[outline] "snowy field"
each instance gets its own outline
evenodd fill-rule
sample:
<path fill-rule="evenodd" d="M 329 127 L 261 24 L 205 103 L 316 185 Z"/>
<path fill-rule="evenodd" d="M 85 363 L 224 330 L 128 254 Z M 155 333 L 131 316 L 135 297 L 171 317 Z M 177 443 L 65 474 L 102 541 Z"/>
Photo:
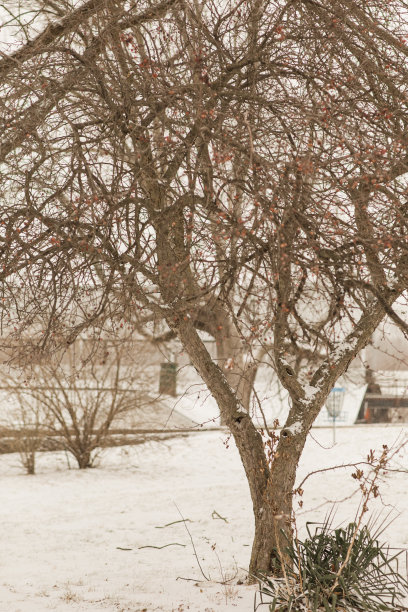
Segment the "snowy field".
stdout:
<path fill-rule="evenodd" d="M 207 431 L 165 442 L 152 442 L 144 445 L 104 450 L 99 468 L 84 471 L 68 468 L 64 453 L 45 454 L 39 457 L 37 476 L 25 476 L 15 455 L 0 455 L 0 470 L 2 545 L 0 551 L 0 612 L 131 611 L 199 612 L 252 611 L 255 587 L 237 584 L 238 580 L 244 580 L 249 560 L 253 530 L 250 497 L 236 450 L 231 440 L 226 447 L 227 435 L 217 431 Z M 305 451 L 299 471 L 298 483 L 308 473 L 321 467 L 364 459 L 369 449 L 380 449 L 383 443 L 391 445 L 408 434 L 397 426 L 360 426 L 338 429 L 336 446 L 332 447 L 332 432 L 328 429 L 315 429 Z M 359 502 L 356 481 L 351 478 L 352 468 L 312 475 L 304 485 L 303 508 L 298 510 L 298 526 L 302 534 L 306 521 L 320 521 L 335 500 L 345 500 L 337 508 L 336 523 L 353 520 Z M 396 518 L 383 536 L 392 546 L 408 548 L 407 506 L 408 502 L 408 449 L 396 456 L 394 467 L 402 471 L 389 473 L 381 486 L 383 518 L 390 510 Z M 180 512 L 186 520 L 202 570 L 209 580 L 205 580 L 195 557 L 189 535 L 181 520 Z M 373 513 L 381 507 L 380 502 L 369 507 Z"/>

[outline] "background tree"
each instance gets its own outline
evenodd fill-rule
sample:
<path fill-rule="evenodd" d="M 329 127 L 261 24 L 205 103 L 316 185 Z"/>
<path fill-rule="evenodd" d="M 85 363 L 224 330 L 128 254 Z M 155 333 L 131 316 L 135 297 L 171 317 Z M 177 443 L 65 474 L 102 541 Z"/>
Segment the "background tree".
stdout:
<path fill-rule="evenodd" d="M 29 475 L 34 475 L 36 472 L 36 466 L 37 452 L 43 448 L 45 437 L 44 426 L 42 420 L 43 412 L 41 406 L 36 403 L 28 402 L 24 391 L 14 385 L 13 392 L 9 394 L 9 398 L 14 405 L 14 409 L 10 410 L 10 405 L 5 408 L 6 415 L 2 414 L 2 436 L 6 438 L 10 443 L 10 452 L 17 451 L 19 454 L 21 464 Z"/>
<path fill-rule="evenodd" d="M 296 467 L 310 429 L 334 383 L 368 341 L 382 319 L 406 288 L 407 74 L 405 36 L 407 25 L 402 1 L 350 2 L 322 3 L 269 0 L 217 4 L 209 0 L 126 3 L 122 0 L 99 0 L 66 10 L 61 19 L 7 54 L 0 63 L 3 173 L 0 189 L 2 199 L 3 317 L 4 344 L 15 347 L 14 336 L 24 334 L 44 350 L 72 341 L 83 328 L 93 328 L 96 342 L 102 328 L 154 318 L 178 337 L 219 406 L 222 419 L 234 436 L 246 473 L 254 506 L 255 534 L 250 569 L 268 571 L 277 548 L 283 543 L 281 530 L 289 534 Z M 268 356 L 291 399 L 291 407 L 271 464 L 247 408 L 259 350 Z M 207 330 L 217 339 L 218 357 L 213 361 L 197 331 Z M 38 3 L 37 25 L 55 9 Z M 59 18 L 67 4 L 55 1 Z"/>
<path fill-rule="evenodd" d="M 79 469 L 92 468 L 100 450 L 108 442 L 111 427 L 121 419 L 152 407 L 155 398 L 149 397 L 148 389 L 157 378 L 155 368 L 149 367 L 149 354 L 143 343 L 134 344 L 124 339 L 115 342 L 109 341 L 100 342 L 96 350 L 91 343 L 78 340 L 65 351 L 63 357 L 44 360 L 27 370 L 24 384 L 9 379 L 9 396 L 17 401 L 17 409 L 13 412 L 14 426 L 19 425 L 19 436 L 17 441 L 24 465 L 30 473 L 34 473 L 35 452 L 44 447 L 44 440 L 48 439 L 51 446 L 56 442 L 76 459 Z"/>

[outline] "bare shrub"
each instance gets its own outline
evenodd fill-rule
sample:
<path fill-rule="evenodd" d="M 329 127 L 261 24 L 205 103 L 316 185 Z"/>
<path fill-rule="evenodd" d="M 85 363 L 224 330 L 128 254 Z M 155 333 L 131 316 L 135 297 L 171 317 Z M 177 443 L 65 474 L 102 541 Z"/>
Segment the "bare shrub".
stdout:
<path fill-rule="evenodd" d="M 98 454 L 98 450 L 106 444 L 110 429 L 115 420 L 155 402 L 149 395 L 155 371 L 149 368 L 143 346 L 137 356 L 125 343 L 104 343 L 97 349 L 82 342 L 77 342 L 58 360 L 48 360 L 32 367 L 30 379 L 24 386 L 16 384 L 9 386 L 9 394 L 17 399 L 18 407 L 16 413 L 18 427 L 17 444 L 24 466 L 33 470 L 35 453 L 47 438 L 47 448 L 63 448 L 74 456 L 80 469 L 92 467 Z"/>
<path fill-rule="evenodd" d="M 9 395 L 16 400 L 16 405 L 11 413 L 7 416 L 7 429 L 11 437 L 11 448 L 15 449 L 19 454 L 21 463 L 25 469 L 27 474 L 34 475 L 36 468 L 36 453 L 43 447 L 46 434 L 44 428 L 42 421 L 42 407 L 40 403 L 34 400 L 30 401 L 27 397 L 24 388 L 11 387 Z"/>

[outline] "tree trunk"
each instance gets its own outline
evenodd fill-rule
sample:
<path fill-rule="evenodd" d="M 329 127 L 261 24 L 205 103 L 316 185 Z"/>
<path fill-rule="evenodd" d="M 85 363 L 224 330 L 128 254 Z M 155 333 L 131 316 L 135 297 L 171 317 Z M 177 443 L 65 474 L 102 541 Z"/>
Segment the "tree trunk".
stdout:
<path fill-rule="evenodd" d="M 194 365 L 216 400 L 220 409 L 223 419 L 233 435 L 244 467 L 249 485 L 255 519 L 255 535 L 250 566 L 250 580 L 259 572 L 270 573 L 273 566 L 273 558 L 279 557 L 279 550 L 283 551 L 286 545 L 286 541 L 281 529 L 290 537 L 291 532 L 292 496 L 298 462 L 309 430 L 305 427 L 293 434 L 290 428 L 283 429 L 271 470 L 268 465 L 261 435 L 256 429 L 249 415 L 237 398 L 227 381 L 223 371 L 213 361 L 193 326 L 190 322 L 180 321 L 178 325 L 178 332 L 183 345 L 189 353 Z M 289 424 L 294 422 L 296 412 L 292 409 L 288 419 Z"/>
<path fill-rule="evenodd" d="M 35 451 L 31 452 L 28 452 L 25 458 L 25 465 L 26 471 L 28 475 L 34 475 L 35 473 L 35 459 L 36 459 L 35 455 Z"/>
<path fill-rule="evenodd" d="M 75 455 L 75 457 L 77 461 L 79 469 L 86 469 L 92 467 L 91 451 L 82 451 L 82 452 Z"/>
<path fill-rule="evenodd" d="M 288 561 L 285 549 L 292 537 L 292 527 L 293 493 L 295 482 L 297 466 L 307 437 L 307 432 L 300 432 L 293 435 L 290 429 L 286 428 L 281 431 L 280 438 L 271 467 L 267 485 L 264 492 L 260 492 L 264 500 L 260 514 L 255 516 L 255 534 L 251 556 L 250 567 L 250 575 L 254 576 L 259 572 L 266 574 L 275 569 L 279 570 L 282 560 Z"/>

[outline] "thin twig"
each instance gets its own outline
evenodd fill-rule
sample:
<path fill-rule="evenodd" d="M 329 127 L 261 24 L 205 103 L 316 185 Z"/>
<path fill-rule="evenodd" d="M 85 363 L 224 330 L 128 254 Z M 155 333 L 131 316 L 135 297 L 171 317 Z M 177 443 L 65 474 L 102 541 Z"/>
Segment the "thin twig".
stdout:
<path fill-rule="evenodd" d="M 227 523 L 228 523 L 228 521 L 225 517 L 221 516 L 218 512 L 214 510 L 211 515 L 213 519 L 220 519 Z"/>
<path fill-rule="evenodd" d="M 322 468 L 308 473 L 307 475 L 296 488 L 297 489 L 302 489 L 304 484 L 310 476 L 320 473 L 338 469 L 343 468 L 352 467 L 356 467 L 360 465 L 371 465 L 369 462 L 365 461 L 361 461 L 359 462 L 346 464 L 342 464 L 325 468 Z"/>
<path fill-rule="evenodd" d="M 347 496 L 339 500 L 332 500 L 328 499 L 326 500 L 322 503 L 312 508 L 305 510 L 296 513 L 297 516 L 301 516 L 320 509 L 328 504 L 337 505 L 349 500 L 350 499 L 356 495 L 359 491 L 357 488 L 354 492 Z"/>
<path fill-rule="evenodd" d="M 184 524 L 184 526 L 189 536 L 191 542 L 195 557 L 201 573 L 204 578 L 206 581 L 210 581 L 210 578 L 207 577 L 204 572 L 200 563 L 196 549 L 194 543 L 191 533 L 188 528 L 186 521 L 176 503 L 174 501 L 174 504 L 181 517 Z"/>
<path fill-rule="evenodd" d="M 175 545 L 185 547 L 186 545 L 179 543 L 175 542 L 177 543 L 171 543 L 161 546 L 147 545 L 139 547 L 137 548 L 140 549 L 150 548 L 157 549 L 162 549 L 166 547 L 173 546 Z"/>
<path fill-rule="evenodd" d="M 169 523 L 162 526 L 157 526 L 154 528 L 161 529 L 162 529 L 175 524 L 186 522 L 194 522 L 189 519 L 185 519 L 180 520 L 177 520 Z"/>

